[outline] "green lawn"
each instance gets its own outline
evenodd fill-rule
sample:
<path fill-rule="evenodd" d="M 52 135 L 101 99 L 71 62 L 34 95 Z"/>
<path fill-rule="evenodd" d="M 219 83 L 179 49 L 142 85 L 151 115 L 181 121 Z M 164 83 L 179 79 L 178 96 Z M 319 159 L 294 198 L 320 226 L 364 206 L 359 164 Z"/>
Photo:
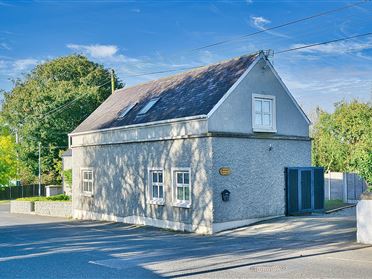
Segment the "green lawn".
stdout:
<path fill-rule="evenodd" d="M 350 204 L 346 203 L 345 203 L 341 200 L 326 200 L 325 203 L 325 209 L 326 211 L 342 207 Z"/>
<path fill-rule="evenodd" d="M 8 200 L 0 200 L 0 205 L 2 203 L 6 203 L 10 201 Z"/>

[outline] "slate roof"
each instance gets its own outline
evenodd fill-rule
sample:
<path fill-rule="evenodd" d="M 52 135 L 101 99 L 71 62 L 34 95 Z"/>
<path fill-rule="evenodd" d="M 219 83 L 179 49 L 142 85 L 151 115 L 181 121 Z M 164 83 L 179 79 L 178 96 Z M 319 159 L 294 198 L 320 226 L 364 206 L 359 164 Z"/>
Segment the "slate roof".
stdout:
<path fill-rule="evenodd" d="M 72 156 L 72 149 L 68 149 L 65 151 L 64 152 L 61 156 L 62 157 L 67 157 Z"/>
<path fill-rule="evenodd" d="M 130 125 L 150 122 L 164 120 L 208 114 L 211 110 L 230 88 L 253 62 L 257 56 L 257 54 L 239 57 L 218 63 L 149 82 L 118 90 L 107 99 L 86 119 L 72 132 L 75 133 Z M 160 99 L 145 115 L 138 115 L 138 112 L 152 99 L 159 97 Z M 132 104 L 136 104 L 123 118 L 119 118 L 120 113 Z"/>

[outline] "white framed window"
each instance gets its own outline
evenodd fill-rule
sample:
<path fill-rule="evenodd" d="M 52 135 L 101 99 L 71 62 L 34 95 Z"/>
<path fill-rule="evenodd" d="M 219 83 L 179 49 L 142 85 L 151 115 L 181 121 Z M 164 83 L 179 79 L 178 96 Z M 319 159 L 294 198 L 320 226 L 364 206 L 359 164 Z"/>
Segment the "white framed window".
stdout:
<path fill-rule="evenodd" d="M 276 132 L 276 107 L 275 96 L 266 95 L 258 94 L 252 94 L 252 126 L 254 132 Z"/>
<path fill-rule="evenodd" d="M 140 115 L 145 114 L 158 102 L 160 98 L 154 98 L 152 99 L 140 110 L 138 114 Z"/>
<path fill-rule="evenodd" d="M 164 203 L 164 174 L 163 169 L 157 168 L 153 168 L 155 169 L 149 169 L 149 185 L 148 183 L 149 190 L 148 192 L 149 196 L 148 201 L 149 203 L 163 205 Z"/>
<path fill-rule="evenodd" d="M 173 204 L 174 206 L 183 207 L 189 208 L 191 205 L 191 185 L 190 168 L 173 168 L 172 170 L 173 200 Z"/>
<path fill-rule="evenodd" d="M 93 174 L 93 170 L 88 168 L 83 168 L 85 169 L 81 169 L 81 180 L 82 190 L 83 194 L 90 195 L 94 194 L 93 193 L 93 187 L 94 181 Z"/>

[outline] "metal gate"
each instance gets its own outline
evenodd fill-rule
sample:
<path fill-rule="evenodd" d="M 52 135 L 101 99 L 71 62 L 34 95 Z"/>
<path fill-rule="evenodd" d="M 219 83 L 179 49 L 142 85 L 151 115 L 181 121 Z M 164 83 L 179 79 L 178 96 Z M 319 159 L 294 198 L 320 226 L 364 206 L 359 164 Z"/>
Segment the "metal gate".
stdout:
<path fill-rule="evenodd" d="M 324 169 L 319 167 L 290 167 L 285 170 L 286 176 L 286 214 L 289 215 L 320 211 L 324 210 Z"/>

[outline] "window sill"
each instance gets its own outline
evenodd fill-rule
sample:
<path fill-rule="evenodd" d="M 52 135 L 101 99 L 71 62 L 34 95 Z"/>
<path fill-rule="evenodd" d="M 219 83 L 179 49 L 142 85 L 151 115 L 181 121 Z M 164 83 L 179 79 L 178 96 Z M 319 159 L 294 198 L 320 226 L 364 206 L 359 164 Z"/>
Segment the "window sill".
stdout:
<path fill-rule="evenodd" d="M 165 203 L 165 201 L 163 200 L 148 200 L 147 203 L 150 204 L 155 205 L 159 205 L 163 206 Z"/>
<path fill-rule="evenodd" d="M 253 132 L 262 132 L 271 133 L 275 133 L 278 131 L 275 129 L 261 128 L 255 127 L 257 128 L 253 128 Z"/>
<path fill-rule="evenodd" d="M 191 208 L 191 203 L 187 202 L 175 202 L 177 203 L 173 203 L 173 207 L 187 208 Z"/>
<path fill-rule="evenodd" d="M 92 197 L 91 198 L 95 196 L 91 193 L 81 193 L 80 196 L 88 197 Z"/>

